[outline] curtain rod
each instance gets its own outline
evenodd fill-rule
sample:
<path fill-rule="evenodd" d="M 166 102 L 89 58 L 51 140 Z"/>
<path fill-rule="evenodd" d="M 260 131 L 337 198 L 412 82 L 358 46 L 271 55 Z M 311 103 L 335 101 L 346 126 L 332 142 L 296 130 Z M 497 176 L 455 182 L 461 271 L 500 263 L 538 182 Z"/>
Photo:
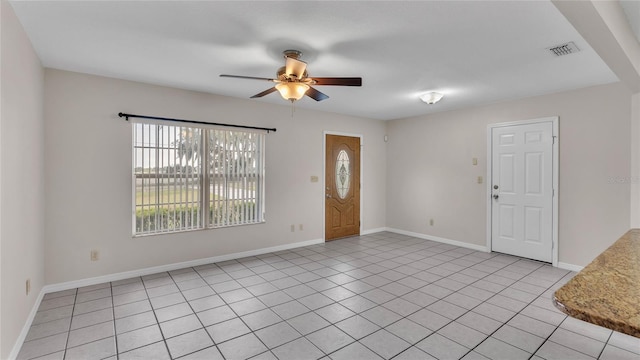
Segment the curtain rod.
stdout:
<path fill-rule="evenodd" d="M 214 123 L 205 122 L 201 121 L 189 120 L 170 118 L 151 116 L 131 114 L 119 112 L 118 115 L 120 118 L 124 117 L 127 121 L 131 118 L 137 118 L 158 120 L 178 122 L 185 123 L 199 124 L 206 125 L 212 125 L 229 127 L 249 129 L 262 130 L 267 131 L 268 134 L 270 131 L 277 132 L 276 128 L 270 128 L 249 126 L 232 124 Z"/>

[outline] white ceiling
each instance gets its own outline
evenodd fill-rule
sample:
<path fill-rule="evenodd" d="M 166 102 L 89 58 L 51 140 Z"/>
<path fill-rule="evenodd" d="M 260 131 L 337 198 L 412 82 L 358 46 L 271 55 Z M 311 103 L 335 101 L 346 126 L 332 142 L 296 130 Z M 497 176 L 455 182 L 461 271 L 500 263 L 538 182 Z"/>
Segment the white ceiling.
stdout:
<path fill-rule="evenodd" d="M 283 65 L 281 51 L 291 48 L 301 50 L 311 76 L 358 76 L 363 78 L 363 87 L 318 86 L 330 99 L 320 102 L 305 98 L 295 104 L 299 107 L 388 120 L 561 91 L 618 81 L 612 72 L 550 1 L 356 1 L 282 1 L 10 1 L 44 66 L 236 97 L 247 98 L 272 86 L 269 82 L 222 78 L 218 74 L 233 74 L 274 78 L 277 68 Z M 545 49 L 572 40 L 581 52 L 555 58 Z M 446 95 L 440 103 L 430 106 L 419 101 L 418 95 L 432 89 Z M 288 105 L 276 92 L 256 101 Z"/>

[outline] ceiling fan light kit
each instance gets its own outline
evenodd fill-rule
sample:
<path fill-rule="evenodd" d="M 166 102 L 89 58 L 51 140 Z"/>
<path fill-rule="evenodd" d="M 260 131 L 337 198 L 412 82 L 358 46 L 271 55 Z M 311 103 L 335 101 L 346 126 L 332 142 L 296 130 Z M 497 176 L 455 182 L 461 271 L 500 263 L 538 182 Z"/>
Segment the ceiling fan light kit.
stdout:
<path fill-rule="evenodd" d="M 304 83 L 296 82 L 283 82 L 275 85 L 275 87 L 283 98 L 292 102 L 299 100 L 305 95 L 310 86 Z"/>
<path fill-rule="evenodd" d="M 221 74 L 220 77 L 225 77 L 258 80 L 264 80 L 276 83 L 275 86 L 251 97 L 252 98 L 262 97 L 276 91 L 286 100 L 293 102 L 299 100 L 306 95 L 317 101 L 321 101 L 329 98 L 327 95 L 312 87 L 312 85 L 356 86 L 362 86 L 362 78 L 358 77 L 309 77 L 306 69 L 308 64 L 298 59 L 303 55 L 299 50 L 285 50 L 283 53 L 286 65 L 277 70 L 277 75 L 276 79 L 247 76 Z"/>
<path fill-rule="evenodd" d="M 429 92 L 420 96 L 420 99 L 424 102 L 428 104 L 434 104 L 438 102 L 442 99 L 444 95 L 442 93 L 434 92 Z"/>

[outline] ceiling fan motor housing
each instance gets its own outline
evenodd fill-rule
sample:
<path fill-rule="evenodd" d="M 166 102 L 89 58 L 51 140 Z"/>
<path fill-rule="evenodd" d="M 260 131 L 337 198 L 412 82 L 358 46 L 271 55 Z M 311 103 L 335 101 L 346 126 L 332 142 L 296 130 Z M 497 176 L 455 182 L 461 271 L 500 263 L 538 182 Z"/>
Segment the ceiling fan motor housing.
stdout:
<path fill-rule="evenodd" d="M 309 73 L 305 70 L 303 74 L 299 80 L 295 75 L 296 74 L 287 74 L 286 72 L 286 68 L 285 66 L 278 68 L 277 75 L 277 79 L 284 82 L 297 81 L 303 80 L 307 78 Z"/>
<path fill-rule="evenodd" d="M 295 50 L 285 50 L 284 49 L 283 54 L 285 58 L 292 58 L 298 60 L 303 55 L 301 51 Z"/>

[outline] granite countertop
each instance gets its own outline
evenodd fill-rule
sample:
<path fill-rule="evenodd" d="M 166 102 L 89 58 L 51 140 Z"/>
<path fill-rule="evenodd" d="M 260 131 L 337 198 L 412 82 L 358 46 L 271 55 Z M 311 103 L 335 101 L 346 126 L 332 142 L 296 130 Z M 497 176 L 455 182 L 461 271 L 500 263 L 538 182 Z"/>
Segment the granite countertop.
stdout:
<path fill-rule="evenodd" d="M 640 229 L 631 229 L 563 286 L 554 293 L 553 304 L 562 311 L 570 316 L 636 337 L 640 337 Z"/>

